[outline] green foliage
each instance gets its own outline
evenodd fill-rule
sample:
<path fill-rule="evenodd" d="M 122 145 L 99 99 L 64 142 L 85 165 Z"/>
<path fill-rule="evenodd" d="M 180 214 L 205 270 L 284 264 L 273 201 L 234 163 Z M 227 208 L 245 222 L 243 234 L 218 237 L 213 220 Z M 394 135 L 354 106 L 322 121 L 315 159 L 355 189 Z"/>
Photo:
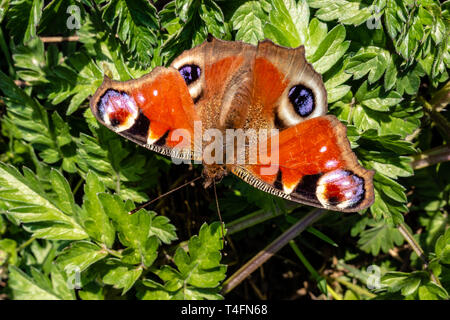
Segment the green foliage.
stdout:
<path fill-rule="evenodd" d="M 36 28 L 42 15 L 43 4 L 44 4 L 43 0 L 17 0 L 11 2 L 8 9 L 8 22 L 7 26 L 13 32 L 12 36 L 16 38 L 18 42 L 28 42 L 32 38 L 36 36 L 37 34 Z"/>
<path fill-rule="evenodd" d="M 158 24 L 156 10 L 149 2 L 144 0 L 138 1 L 117 0 L 109 2 L 103 10 L 102 18 L 115 33 L 118 34 L 119 39 L 127 46 L 127 50 L 132 53 L 134 58 L 143 66 L 148 66 L 151 60 L 153 49 L 157 43 L 157 37 L 154 31 L 158 28 Z"/>
<path fill-rule="evenodd" d="M 139 203 L 158 196 L 199 174 L 199 167 L 172 166 L 168 160 L 131 143 L 98 124 L 88 107 L 89 98 L 101 84 L 104 76 L 123 81 L 142 76 L 158 65 L 167 65 L 183 51 L 203 42 L 209 34 L 225 40 L 239 40 L 254 44 L 266 38 L 289 48 L 304 45 L 307 59 L 322 76 L 328 93 L 329 111 L 346 124 L 351 145 L 363 166 L 374 170 L 375 203 L 360 215 L 331 213 L 291 245 L 290 261 L 299 261 L 301 277 L 288 285 L 311 280 L 313 293 L 348 299 L 447 299 L 450 286 L 450 235 L 448 224 L 450 166 L 446 162 L 417 169 L 412 161 L 429 156 L 441 161 L 448 151 L 449 114 L 443 110 L 448 103 L 450 54 L 450 2 L 431 0 L 304 0 L 224 1 L 202 0 L 150 1 L 113 0 L 91 1 L 53 0 L 14 0 L 0 2 L 0 286 L 9 299 L 222 299 L 221 284 L 227 276 L 269 243 L 311 209 L 293 204 L 255 189 L 233 177 L 227 177 L 218 185 L 219 203 L 232 245 L 223 247 L 221 224 L 215 221 L 215 200 L 200 186 L 178 191 L 155 204 L 154 211 L 140 210 L 132 216 L 127 214 Z M 276 276 L 283 267 L 274 263 L 276 271 L 264 278 L 274 298 L 288 298 L 299 292 L 297 287 L 289 291 Z M 373 265 L 381 267 L 372 290 L 365 289 L 373 279 L 367 268 Z M 336 280 L 343 286 L 335 288 L 329 276 L 337 270 L 346 274 Z M 424 252 L 421 258 L 409 248 L 413 240 Z M 68 18 L 79 20 L 79 29 L 69 28 Z M 403 226 L 412 236 L 407 242 L 398 226 Z M 56 36 L 75 36 L 75 42 L 52 38 Z M 70 5 L 78 6 L 78 14 L 66 11 Z M 256 290 L 249 298 L 261 298 L 261 291 Z M 315 270 L 313 266 L 327 266 L 323 272 Z M 249 296 L 243 290 L 234 297 Z"/>
<path fill-rule="evenodd" d="M 68 284 L 81 274 L 88 279 L 81 280 L 84 286 L 94 281 L 93 275 L 100 276 L 104 284 L 117 289 L 123 289 L 122 295 L 132 288 L 136 282 L 149 283 L 159 283 L 146 278 L 150 272 L 172 285 L 178 283 L 176 291 L 172 286 L 166 288 L 172 298 L 220 298 L 218 290 L 220 282 L 225 277 L 226 265 L 220 265 L 222 242 L 219 224 L 203 225 L 199 232 L 199 236 L 193 236 L 188 243 L 189 257 L 180 246 L 172 257 L 179 272 L 166 265 L 159 266 L 154 264 L 161 244 L 170 244 L 177 239 L 175 228 L 167 218 L 142 209 L 131 216 L 127 213 L 135 207 L 130 200 L 124 201 L 118 196 L 105 192 L 105 187 L 99 178 L 92 171 L 87 174 L 82 205 L 78 206 L 74 200 L 73 194 L 67 181 L 60 172 L 52 168 L 49 175 L 48 188 L 44 188 L 39 178 L 25 167 L 23 175 L 10 165 L 0 164 L 1 189 L 0 198 L 8 208 L 5 214 L 23 224 L 25 230 L 32 233 L 35 238 L 54 240 L 69 240 L 56 256 L 54 268 L 51 272 L 49 278 L 36 268 L 32 267 L 29 275 L 16 267 L 17 261 L 16 243 L 11 239 L 0 240 L 2 264 L 10 264 L 11 288 L 15 299 L 74 299 L 74 287 L 67 292 Z M 141 289 L 142 296 L 152 295 L 154 291 Z M 118 250 L 114 249 L 119 243 L 122 248 Z"/>
<path fill-rule="evenodd" d="M 219 299 L 222 297 L 214 290 L 225 277 L 226 266 L 220 264 L 221 256 L 220 250 L 222 249 L 221 232 L 220 224 L 217 222 L 209 226 L 205 224 L 200 228 L 199 235 L 191 238 L 187 244 L 188 252 L 186 252 L 184 248 L 180 247 L 176 250 L 174 257 L 174 263 L 177 268 L 177 270 L 167 265 L 155 273 L 165 282 L 164 286 L 154 281 L 149 279 L 142 283 L 149 288 L 142 294 L 142 299 L 175 299 L 179 300 L 194 299 Z"/>

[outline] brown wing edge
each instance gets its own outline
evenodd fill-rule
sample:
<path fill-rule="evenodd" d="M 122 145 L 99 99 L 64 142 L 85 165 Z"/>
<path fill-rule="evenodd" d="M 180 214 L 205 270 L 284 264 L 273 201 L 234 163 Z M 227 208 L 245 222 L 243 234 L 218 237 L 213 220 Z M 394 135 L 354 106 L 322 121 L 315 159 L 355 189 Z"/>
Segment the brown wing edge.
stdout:
<path fill-rule="evenodd" d="M 325 208 L 319 201 L 315 202 L 301 196 L 297 197 L 293 197 L 292 194 L 287 194 L 268 183 L 262 180 L 257 177 L 243 166 L 234 166 L 231 171 L 235 175 L 250 185 L 258 189 L 281 198 L 295 202 L 300 203 L 319 208 Z M 339 209 L 339 211 L 344 211 L 346 210 Z M 350 212 L 356 210 L 349 210 Z"/>

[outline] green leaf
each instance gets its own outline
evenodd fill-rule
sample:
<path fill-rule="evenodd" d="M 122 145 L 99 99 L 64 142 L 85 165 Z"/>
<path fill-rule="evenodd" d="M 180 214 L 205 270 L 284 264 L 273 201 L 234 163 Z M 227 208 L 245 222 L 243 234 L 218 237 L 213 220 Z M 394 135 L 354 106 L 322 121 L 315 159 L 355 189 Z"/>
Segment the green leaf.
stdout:
<path fill-rule="evenodd" d="M 327 24 L 321 22 L 316 18 L 311 19 L 308 29 L 309 31 L 309 38 L 306 43 L 305 45 L 305 49 L 307 57 L 314 54 L 320 44 L 327 35 L 328 29 Z"/>
<path fill-rule="evenodd" d="M 5 14 L 8 10 L 10 2 L 9 0 L 2 0 L 0 3 L 0 22 L 2 22 L 5 16 Z"/>
<path fill-rule="evenodd" d="M 363 143 L 363 140 L 371 140 L 367 143 L 371 143 L 373 144 L 382 146 L 382 148 L 392 151 L 398 154 L 412 154 L 416 152 L 415 148 L 412 145 L 412 143 L 404 140 L 402 135 L 379 135 L 375 130 L 371 129 L 364 132 L 361 136 L 361 143 Z"/>
<path fill-rule="evenodd" d="M 138 293 L 138 297 L 143 300 L 169 300 L 173 297 L 172 296 L 173 293 L 168 291 L 164 286 L 155 281 L 148 279 L 143 279 L 142 284 L 148 288 L 139 292 Z"/>
<path fill-rule="evenodd" d="M 107 284 L 113 285 L 117 289 L 123 289 L 122 294 L 123 295 L 130 289 L 139 278 L 142 273 L 142 267 L 133 267 L 128 265 L 122 264 L 115 260 L 111 260 L 107 262 L 109 263 L 108 267 L 109 269 L 103 277 L 103 282 Z"/>
<path fill-rule="evenodd" d="M 263 1 L 248 1 L 243 4 L 236 10 L 231 18 L 231 21 L 233 30 L 237 30 L 236 36 L 236 40 L 241 40 L 248 43 L 254 44 L 256 45 L 259 41 L 264 39 L 263 22 L 268 18 L 263 6 L 267 6 L 267 3 Z"/>
<path fill-rule="evenodd" d="M 413 170 L 410 165 L 411 159 L 410 157 L 400 156 L 391 153 L 383 152 L 372 151 L 365 154 L 365 158 L 370 160 L 370 168 L 374 169 L 378 172 L 388 177 L 395 179 L 399 177 L 405 177 L 413 175 Z"/>
<path fill-rule="evenodd" d="M 188 244 L 189 254 L 183 248 L 178 248 L 174 257 L 174 261 L 179 270 L 187 283 L 195 286 L 205 288 L 212 287 L 216 287 L 225 276 L 226 267 L 220 264 L 221 255 L 219 250 L 222 248 L 221 229 L 219 223 L 215 223 L 210 226 L 203 224 L 200 230 L 199 237 L 195 236 L 190 239 Z"/>
<path fill-rule="evenodd" d="M 218 38 L 226 37 L 229 31 L 227 27 L 227 23 L 225 21 L 221 8 L 214 1 L 210 0 L 202 0 L 199 9 L 199 15 L 206 27 L 208 32 L 209 33 Z"/>
<path fill-rule="evenodd" d="M 109 248 L 111 248 L 114 242 L 115 236 L 115 230 L 110 221 L 107 214 L 104 211 L 98 196 L 99 193 L 105 192 L 105 188 L 103 184 L 93 172 L 88 172 L 86 179 L 86 183 L 84 187 L 83 207 L 82 208 L 81 215 L 83 218 L 83 224 L 86 231 L 90 237 L 104 244 Z"/>
<path fill-rule="evenodd" d="M 57 265 L 53 264 L 52 267 L 51 275 L 52 287 L 56 295 L 57 295 L 62 298 L 60 299 L 67 300 L 75 300 L 75 293 L 69 282 L 69 280 L 66 276 L 65 273 L 60 270 Z"/>
<path fill-rule="evenodd" d="M 97 284 L 93 282 L 88 283 L 88 284 L 83 286 L 81 290 L 78 291 L 78 294 L 82 300 L 103 300 L 105 299 L 104 292 L 104 288 Z"/>
<path fill-rule="evenodd" d="M 125 203 L 116 195 L 112 195 L 104 193 L 100 193 L 98 197 L 105 213 L 112 219 L 115 226 L 119 233 L 119 238 L 122 244 L 126 246 L 130 246 L 134 248 L 141 248 L 148 239 L 151 217 L 145 210 L 140 210 L 133 215 L 127 214 L 134 208 L 130 201 Z"/>
<path fill-rule="evenodd" d="M 48 56 L 45 51 L 43 42 L 38 38 L 34 38 L 27 42 L 26 45 L 20 45 L 13 49 L 13 57 L 15 65 L 18 69 L 17 73 L 21 79 L 33 84 L 40 84 L 40 85 L 48 83 L 49 81 L 46 77 L 47 68 L 56 66 L 47 64 L 49 61 Z"/>
<path fill-rule="evenodd" d="M 199 236 L 193 236 L 189 241 L 186 249 L 179 247 L 176 251 L 173 259 L 178 270 L 166 265 L 160 269 L 154 271 L 156 275 L 164 281 L 163 285 L 148 279 L 143 280 L 144 285 L 151 288 L 141 293 L 142 299 L 221 299 L 218 286 L 225 276 L 226 266 L 219 263 L 221 259 L 222 240 L 221 225 L 217 222 L 210 225 L 203 224 L 199 232 Z"/>
<path fill-rule="evenodd" d="M 358 247 L 362 250 L 373 255 L 373 256 L 377 256 L 381 250 L 386 253 L 396 245 L 398 246 L 403 243 L 404 239 L 400 232 L 396 228 L 391 226 L 382 221 L 379 222 L 372 222 L 370 228 L 365 230 L 360 234 L 360 238 L 358 241 Z"/>
<path fill-rule="evenodd" d="M 391 91 L 387 93 L 383 93 L 381 90 L 381 87 L 377 87 L 369 89 L 367 81 L 360 86 L 354 97 L 364 106 L 376 111 L 389 111 L 391 107 L 396 105 L 400 103 L 403 99 L 400 94 L 394 91 Z"/>
<path fill-rule="evenodd" d="M 386 273 L 382 278 L 382 283 L 386 285 L 389 292 L 401 291 L 402 295 L 406 296 L 410 296 L 417 293 L 420 300 L 425 300 L 448 299 L 449 296 L 445 289 L 429 280 L 429 275 L 423 271 L 418 271 L 410 273 L 398 272 L 391 272 Z"/>
<path fill-rule="evenodd" d="M 206 38 L 209 33 L 217 38 L 226 40 L 230 38 L 230 29 L 221 9 L 214 1 L 208 0 L 199 0 L 197 1 L 187 0 L 167 4 L 162 16 L 162 23 L 163 25 L 167 22 L 171 24 L 175 22 L 179 25 L 175 32 L 169 35 L 162 45 L 162 55 L 169 61 L 186 49 L 202 43 Z M 178 23 L 180 21 L 183 23 Z"/>
<path fill-rule="evenodd" d="M 359 131 L 364 131 L 374 129 L 382 136 L 387 135 L 401 135 L 403 138 L 411 134 L 419 127 L 420 123 L 419 117 L 421 117 L 422 112 L 413 107 L 406 107 L 401 104 L 389 107 L 390 113 L 377 111 L 371 109 L 365 106 L 358 104 L 357 103 L 350 114 L 350 115 L 355 125 Z M 349 104 L 343 104 L 344 108 L 348 108 Z"/>
<path fill-rule="evenodd" d="M 145 193 L 158 182 L 158 177 L 161 172 L 161 163 L 157 158 L 149 156 L 149 152 L 136 152 L 136 148 L 132 144 L 128 143 L 103 126 L 96 129 L 92 129 L 96 137 L 92 137 L 82 133 L 79 140 L 77 140 L 77 151 L 79 159 L 77 164 L 83 176 L 90 171 L 94 172 L 105 185 L 108 188 L 116 191 L 121 197 L 138 202 L 146 201 L 148 197 Z M 98 127 L 98 123 L 93 116 L 89 109 L 85 114 L 88 122 L 92 121 Z"/>
<path fill-rule="evenodd" d="M 337 20 L 341 23 L 345 24 L 349 24 L 357 26 L 365 22 L 372 14 L 374 10 L 373 6 L 368 6 L 364 3 L 360 1 L 354 1 L 338 0 L 334 1 L 322 0 L 308 0 L 308 4 L 313 8 L 317 8 L 320 9 L 316 12 L 316 16 L 320 19 L 324 21 L 328 21 Z"/>
<path fill-rule="evenodd" d="M 402 202 L 403 203 L 407 201 L 407 198 L 404 191 L 406 190 L 403 186 L 391 179 L 385 176 L 378 173 L 377 172 L 374 178 L 376 187 L 376 188 L 382 192 L 387 196 L 393 200 L 398 202 Z"/>
<path fill-rule="evenodd" d="M 56 123 L 50 123 L 49 115 L 40 104 L 29 96 L 22 90 L 9 78 L 5 74 L 0 71 L 0 88 L 3 92 L 8 106 L 7 116 L 2 118 L 2 124 L 8 126 L 12 132 L 12 136 L 17 139 L 22 139 L 32 144 L 39 152 L 39 156 L 46 162 L 52 164 L 60 161 L 63 157 L 62 166 L 67 171 L 74 172 L 74 145 L 67 146 L 72 143 L 67 135 L 69 129 L 67 124 L 62 124 L 58 115 L 53 113 L 52 118 Z"/>
<path fill-rule="evenodd" d="M 419 89 L 420 83 L 420 77 L 424 75 L 424 71 L 421 68 L 419 64 L 414 67 L 399 74 L 398 73 L 398 77 L 396 85 L 396 89 L 401 95 L 405 92 L 410 95 L 416 94 Z"/>
<path fill-rule="evenodd" d="M 149 235 L 155 235 L 161 241 L 166 244 L 170 244 L 173 241 L 178 239 L 176 234 L 176 230 L 175 226 L 171 224 L 169 219 L 164 216 L 157 216 L 157 214 L 153 212 L 152 214 L 152 218 L 150 226 Z"/>
<path fill-rule="evenodd" d="M 350 58 L 348 65 L 347 63 L 346 71 L 353 74 L 354 79 L 360 79 L 368 73 L 368 81 L 370 84 L 374 83 L 380 79 L 385 72 L 389 64 L 390 64 L 391 58 L 389 51 L 378 47 L 370 46 L 369 47 L 361 48 L 354 56 Z"/>
<path fill-rule="evenodd" d="M 264 31 L 265 35 L 280 44 L 289 47 L 297 47 L 302 44 L 305 44 L 308 36 L 307 30 L 309 18 L 309 7 L 305 0 L 298 1 L 297 3 L 293 0 L 272 0 L 272 8 L 269 15 L 269 23 L 264 26 Z"/>
<path fill-rule="evenodd" d="M 385 90 L 391 90 L 394 86 L 397 80 L 397 75 L 398 73 L 396 64 L 394 63 L 394 59 L 391 57 L 387 62 L 384 80 L 384 86 Z"/>
<path fill-rule="evenodd" d="M 154 281 L 146 279 L 141 282 L 147 287 L 145 291 L 141 291 L 139 295 L 141 299 L 146 300 L 210 300 L 215 300 L 222 299 L 222 296 L 219 295 L 215 289 L 203 288 L 187 287 L 183 290 L 171 292 L 169 289 L 174 289 L 169 285 L 164 286 Z"/>
<path fill-rule="evenodd" d="M 382 277 L 381 281 L 387 288 L 389 292 L 393 292 L 400 291 L 404 295 L 410 295 L 414 293 L 419 287 L 422 281 L 424 281 L 427 277 L 426 272 L 415 272 L 411 273 L 399 272 L 386 272 Z"/>
<path fill-rule="evenodd" d="M 153 48 L 157 42 L 157 36 L 155 31 L 159 28 L 156 13 L 156 9 L 150 2 L 143 0 L 134 1 L 124 0 L 113 0 L 107 4 L 103 11 L 103 19 L 112 29 L 115 35 L 116 33 L 120 40 L 127 45 L 128 49 L 134 56 L 141 65 L 145 67 L 150 65 L 151 59 L 153 55 Z"/>
<path fill-rule="evenodd" d="M 141 210 L 131 215 L 127 213 L 133 209 L 133 205 L 129 201 L 125 203 L 117 196 L 112 196 L 101 192 L 98 196 L 104 211 L 113 221 L 119 233 L 119 239 L 123 245 L 136 249 L 136 254 L 145 266 L 149 267 L 156 258 L 159 241 L 154 235 L 162 234 L 164 240 L 168 242 L 171 230 L 173 232 L 174 227 L 169 225 L 167 219 L 164 219 L 162 224 L 156 220 L 155 227 L 151 226 L 156 219 L 154 214 L 149 214 L 146 210 Z M 165 228 L 170 233 L 161 233 Z M 133 258 L 128 257 L 133 261 Z"/>
<path fill-rule="evenodd" d="M 69 246 L 58 256 L 57 261 L 58 265 L 68 273 L 77 272 L 81 272 L 85 270 L 90 266 L 96 262 L 104 258 L 109 254 L 103 249 L 94 243 L 87 241 L 79 241 L 73 243 Z"/>
<path fill-rule="evenodd" d="M 75 297 L 73 290 L 67 288 L 67 283 L 64 283 L 65 279 L 63 275 L 55 267 L 51 273 L 52 282 L 42 274 L 38 270 L 34 268 L 31 269 L 32 273 L 31 277 L 18 268 L 10 265 L 9 274 L 9 279 L 8 283 L 12 290 L 13 296 L 15 300 L 51 300 L 70 299 L 74 299 Z"/>
<path fill-rule="evenodd" d="M 450 229 L 447 229 L 445 233 L 438 238 L 435 245 L 435 251 L 436 255 L 440 260 L 442 263 L 446 264 L 450 264 Z"/>
<path fill-rule="evenodd" d="M 351 42 L 347 41 L 344 41 L 346 34 L 345 28 L 342 26 L 337 26 L 331 30 L 323 40 L 314 52 L 314 54 L 307 56 L 308 61 L 312 63 L 316 71 L 320 73 L 324 73 L 332 68 L 343 56 L 349 47 Z"/>
<path fill-rule="evenodd" d="M 447 291 L 445 289 L 438 285 L 432 282 L 428 282 L 425 286 L 421 286 L 418 291 L 419 298 L 422 300 L 447 300 L 449 299 L 449 295 Z"/>
<path fill-rule="evenodd" d="M 87 234 L 74 218 L 64 212 L 62 208 L 55 204 L 49 195 L 44 193 L 38 189 L 23 176 L 14 167 L 1 163 L 0 164 L 0 198 L 7 203 L 9 207 L 8 212 L 24 223 L 48 222 L 45 224 L 36 224 L 29 226 L 35 235 L 42 238 L 53 239 L 66 239 L 75 240 L 87 238 Z"/>
<path fill-rule="evenodd" d="M 0 266 L 4 265 L 6 263 L 9 265 L 15 265 L 17 262 L 17 244 L 15 240 L 6 238 L 7 239 L 1 239 L 0 242 Z"/>
<path fill-rule="evenodd" d="M 42 9 L 44 4 L 44 0 L 15 0 L 10 3 L 8 15 L 9 15 L 7 26 L 15 38 L 17 42 L 28 42 L 31 38 L 36 37 L 37 32 L 36 31 L 37 26 L 39 23 L 42 13 Z"/>
<path fill-rule="evenodd" d="M 77 212 L 77 208 L 74 199 L 71 189 L 67 181 L 62 174 L 58 171 L 52 168 L 50 174 L 50 181 L 55 192 L 57 196 L 57 204 L 60 209 L 65 213 L 69 215 L 73 215 Z"/>

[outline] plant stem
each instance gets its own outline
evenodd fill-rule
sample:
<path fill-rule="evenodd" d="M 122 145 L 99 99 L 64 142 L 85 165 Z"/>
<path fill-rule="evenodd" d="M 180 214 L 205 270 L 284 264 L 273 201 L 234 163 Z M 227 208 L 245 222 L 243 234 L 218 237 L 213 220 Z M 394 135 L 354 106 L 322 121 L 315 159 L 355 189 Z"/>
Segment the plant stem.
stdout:
<path fill-rule="evenodd" d="M 339 277 L 336 278 L 333 278 L 333 280 L 335 280 L 345 286 L 349 289 L 360 295 L 364 295 L 368 297 L 369 298 L 374 298 L 377 296 L 361 287 L 347 281 Z"/>
<path fill-rule="evenodd" d="M 290 240 L 289 243 L 289 244 L 297 256 L 309 272 L 310 272 L 314 279 L 318 280 L 318 279 L 322 277 L 319 274 L 309 262 L 305 257 L 297 245 L 294 240 Z"/>
<path fill-rule="evenodd" d="M 428 271 L 430 273 L 431 279 L 434 283 L 440 286 L 442 286 L 442 285 L 437 277 L 436 277 L 431 269 L 428 269 L 429 263 L 425 255 L 423 250 L 417 242 L 413 236 L 406 227 L 404 223 L 402 223 L 398 225 L 398 229 L 404 238 L 409 244 L 413 250 L 418 256 L 422 261 L 424 265 L 424 269 Z"/>
<path fill-rule="evenodd" d="M 262 222 L 276 217 L 282 215 L 287 211 L 275 207 L 275 210 L 270 210 L 266 211 L 263 209 L 258 210 L 252 213 L 237 219 L 231 222 L 226 224 L 227 230 L 227 234 L 230 235 L 238 232 L 258 224 Z M 290 209 L 294 209 L 299 205 L 294 203 L 291 208 L 291 205 L 287 204 L 287 209 L 288 213 Z"/>
<path fill-rule="evenodd" d="M 66 42 L 72 42 L 79 41 L 79 36 L 49 36 L 47 37 L 40 37 L 40 40 L 44 43 L 56 43 L 68 41 Z"/>
<path fill-rule="evenodd" d="M 236 233 L 243 230 L 260 223 L 274 217 L 278 216 L 282 214 L 282 212 L 277 210 L 276 212 L 270 211 L 266 211 L 262 209 L 235 220 L 227 224 L 228 235 Z"/>
<path fill-rule="evenodd" d="M 84 181 L 84 179 L 82 178 L 80 178 L 73 190 L 73 194 L 75 195 L 80 187 Z"/>
<path fill-rule="evenodd" d="M 229 278 L 225 282 L 222 290 L 222 294 L 226 294 L 232 290 L 253 272 L 269 259 L 277 252 L 293 239 L 298 236 L 301 232 L 318 219 L 324 215 L 328 211 L 321 209 L 314 209 L 299 221 L 282 234 L 264 249 L 261 251 L 237 271 Z"/>
<path fill-rule="evenodd" d="M 26 241 L 21 244 L 16 250 L 18 252 L 25 248 L 29 245 L 35 240 L 38 238 L 35 236 L 33 236 Z"/>
<path fill-rule="evenodd" d="M 320 275 L 306 258 L 303 254 L 300 249 L 297 245 L 294 240 L 289 240 L 289 244 L 295 253 L 302 263 L 310 273 L 314 279 L 317 283 L 318 288 L 328 297 L 328 293 L 325 288 L 324 288 L 319 285 L 321 280 L 325 279 Z"/>
<path fill-rule="evenodd" d="M 450 125 L 446 118 L 437 111 L 435 107 L 428 102 L 422 97 L 417 98 L 423 105 L 424 109 L 430 116 L 433 120 L 436 125 L 440 130 L 442 136 L 446 142 L 450 142 Z"/>
<path fill-rule="evenodd" d="M 122 254 L 115 250 L 107 248 L 106 246 L 103 246 L 104 250 L 108 253 L 117 258 L 121 259 L 123 258 Z"/>
<path fill-rule="evenodd" d="M 450 102 L 450 81 L 448 81 L 440 90 L 434 93 L 430 103 L 433 107 L 433 109 L 437 111 L 438 112 L 442 111 Z"/>
<path fill-rule="evenodd" d="M 335 300 L 343 300 L 343 297 L 334 291 L 331 286 L 327 283 L 326 288 L 327 286 L 327 290 Z"/>
<path fill-rule="evenodd" d="M 450 161 L 450 146 L 444 145 L 439 147 L 431 149 L 413 157 L 413 161 L 411 163 L 411 167 L 415 170 L 420 169 L 439 163 Z"/>

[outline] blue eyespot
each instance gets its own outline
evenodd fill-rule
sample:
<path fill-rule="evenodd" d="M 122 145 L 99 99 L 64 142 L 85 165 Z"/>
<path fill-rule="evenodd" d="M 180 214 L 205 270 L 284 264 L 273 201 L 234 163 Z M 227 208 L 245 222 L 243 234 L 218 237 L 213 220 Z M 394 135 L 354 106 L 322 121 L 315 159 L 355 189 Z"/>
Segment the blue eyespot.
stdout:
<path fill-rule="evenodd" d="M 300 84 L 299 85 L 293 86 L 290 90 L 288 95 L 289 99 L 293 106 L 295 111 L 302 117 L 306 117 L 310 115 L 313 111 L 315 106 L 314 95 L 311 89 L 310 89 Z"/>
<path fill-rule="evenodd" d="M 196 65 L 190 64 L 182 66 L 182 67 L 178 68 L 180 73 L 184 79 L 187 85 L 191 84 L 199 78 L 200 78 L 201 72 L 201 68 Z"/>

